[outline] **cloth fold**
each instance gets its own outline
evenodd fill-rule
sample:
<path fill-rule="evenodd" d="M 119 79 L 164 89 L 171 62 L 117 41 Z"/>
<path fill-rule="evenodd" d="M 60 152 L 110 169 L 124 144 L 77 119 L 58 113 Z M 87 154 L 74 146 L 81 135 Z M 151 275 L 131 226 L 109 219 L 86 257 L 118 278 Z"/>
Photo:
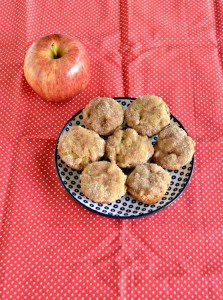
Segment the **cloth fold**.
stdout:
<path fill-rule="evenodd" d="M 10 1 L 2 0 L 1 4 L 0 79 L 0 122 L 1 126 L 0 149 L 1 190 L 0 211 L 1 237 L 0 248 L 1 270 L 1 299 L 107 299 L 111 300 L 156 299 L 222 299 L 222 224 L 222 198 L 223 192 L 222 181 L 223 123 L 222 117 L 223 95 L 223 6 L 221 0 L 187 1 L 130 0 L 118 1 L 58 1 L 26 0 Z M 123 96 L 135 97 L 146 94 L 155 94 L 162 97 L 169 106 L 173 115 L 179 119 L 196 142 L 195 171 L 188 188 L 178 200 L 166 209 L 150 217 L 132 220 L 119 220 L 103 217 L 87 210 L 71 199 L 60 184 L 54 167 L 54 154 L 56 139 L 67 120 L 96 96 L 118 97 Z M 76 36 L 87 48 L 91 61 L 91 80 L 85 91 L 70 101 L 62 103 L 53 103 L 42 100 L 28 85 L 23 74 L 23 62 L 26 51 L 32 42 L 41 36 L 57 32 Z"/>

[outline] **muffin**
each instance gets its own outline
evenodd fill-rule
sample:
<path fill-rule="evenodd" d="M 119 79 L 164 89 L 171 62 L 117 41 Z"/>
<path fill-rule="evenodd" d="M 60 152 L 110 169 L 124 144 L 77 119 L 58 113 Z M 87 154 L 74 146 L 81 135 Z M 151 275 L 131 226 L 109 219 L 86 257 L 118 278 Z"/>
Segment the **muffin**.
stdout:
<path fill-rule="evenodd" d="M 171 177 L 168 172 L 161 167 L 155 164 L 146 163 L 142 165 L 138 165 L 130 174 L 127 179 L 126 183 L 128 192 L 136 199 L 144 203 L 151 204 L 156 202 L 160 200 L 165 194 L 170 184 Z"/>
<path fill-rule="evenodd" d="M 104 155 L 105 149 L 105 141 L 95 132 L 84 128 L 80 126 L 71 126 L 68 132 L 66 132 L 60 137 L 58 145 L 58 152 L 61 158 L 67 165 L 73 169 L 78 170 L 82 170 L 86 165 L 90 163 L 98 160 Z"/>
<path fill-rule="evenodd" d="M 168 107 L 165 102 L 161 98 L 154 95 L 146 95 L 138 98 L 130 104 L 130 106 L 126 109 L 125 114 L 125 120 L 128 126 L 136 130 L 139 134 L 143 135 L 147 135 L 150 137 L 158 133 L 159 132 L 170 123 L 170 112 Z"/>
<path fill-rule="evenodd" d="M 114 163 L 109 162 L 105 161 L 101 161 L 99 162 L 95 162 L 88 165 L 84 170 L 81 176 L 81 187 L 84 195 L 95 202 L 102 203 L 110 203 L 115 201 L 123 196 L 126 192 L 126 185 L 125 187 L 126 177 L 127 177 L 118 166 Z"/>
<path fill-rule="evenodd" d="M 106 155 L 111 161 L 116 163 L 119 167 L 124 168 L 132 168 L 140 164 L 146 163 L 152 156 L 154 152 L 154 149 L 147 136 L 141 136 L 133 129 L 128 128 L 127 130 L 116 129 L 113 135 L 108 137 L 106 144 Z"/>
<path fill-rule="evenodd" d="M 158 164 L 164 168 L 171 170 L 179 170 L 183 166 L 190 162 L 193 156 L 195 149 L 195 142 L 187 134 L 184 130 L 176 125 L 170 125 L 164 129 L 159 133 L 157 143 L 155 146 L 155 150 L 153 160 Z"/>
<path fill-rule="evenodd" d="M 120 126 L 123 122 L 124 116 L 124 111 L 122 106 L 112 98 L 105 98 L 97 97 L 88 104 L 83 111 L 83 120 L 87 128 L 96 131 L 98 134 L 106 136 L 112 134 L 116 128 Z"/>

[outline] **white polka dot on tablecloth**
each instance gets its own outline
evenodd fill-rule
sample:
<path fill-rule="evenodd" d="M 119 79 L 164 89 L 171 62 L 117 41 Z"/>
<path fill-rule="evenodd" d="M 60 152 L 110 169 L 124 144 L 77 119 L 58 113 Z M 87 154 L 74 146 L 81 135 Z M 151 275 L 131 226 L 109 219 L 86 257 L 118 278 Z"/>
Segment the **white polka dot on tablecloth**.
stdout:
<path fill-rule="evenodd" d="M 26 1 L 22 0 L 10 1 L 2 0 L 1 5 L 1 45 L 0 49 L 1 105 L 0 115 L 1 127 L 0 149 L 1 157 L 1 231 L 1 299 L 107 299 L 111 300 L 148 299 L 213 299 L 223 299 L 222 282 L 222 160 L 223 128 L 222 113 L 223 85 L 222 64 L 223 10 L 221 0 L 187 1 L 110 1 Z M 54 163 L 55 140 L 66 121 L 94 97 L 99 95 L 112 97 L 125 96 L 135 97 L 152 93 L 162 96 L 196 142 L 195 172 L 187 190 L 180 199 L 168 208 L 148 218 L 132 220 L 116 220 L 103 217 L 86 210 L 71 199 L 63 189 L 57 178 Z M 75 36 L 85 44 L 91 60 L 91 80 L 85 91 L 66 103 L 52 103 L 44 101 L 32 91 L 25 80 L 22 69 L 25 52 L 33 41 L 43 35 L 57 32 Z"/>

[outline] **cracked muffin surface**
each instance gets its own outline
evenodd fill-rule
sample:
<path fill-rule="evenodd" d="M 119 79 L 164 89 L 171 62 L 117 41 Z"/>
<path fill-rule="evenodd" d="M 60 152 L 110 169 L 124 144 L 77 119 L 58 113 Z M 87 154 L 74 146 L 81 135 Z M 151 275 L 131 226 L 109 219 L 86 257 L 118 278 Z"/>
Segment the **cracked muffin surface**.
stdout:
<path fill-rule="evenodd" d="M 88 128 L 97 132 L 98 134 L 106 136 L 112 134 L 116 128 L 123 124 L 124 117 L 124 111 L 122 105 L 115 101 L 113 98 L 97 97 L 89 102 L 86 106 L 83 111 L 83 120 L 85 124 Z"/>
<path fill-rule="evenodd" d="M 139 97 L 129 105 L 125 112 L 125 120 L 128 126 L 136 130 L 139 134 L 143 135 L 147 135 L 150 137 L 158 133 L 159 132 L 170 123 L 170 112 L 168 107 L 166 103 L 161 98 L 154 95 L 147 95 Z"/>
<path fill-rule="evenodd" d="M 124 168 L 132 168 L 140 164 L 146 163 L 152 156 L 154 152 L 153 147 L 147 136 L 142 136 L 137 133 L 134 129 L 129 128 L 125 130 L 116 129 L 112 136 L 109 136 L 106 143 L 106 154 L 110 160 L 116 163 L 119 167 Z"/>
<path fill-rule="evenodd" d="M 161 167 L 156 164 L 145 163 L 147 164 L 138 165 L 130 174 L 127 179 L 126 183 L 128 192 L 132 195 L 135 199 L 148 204 L 154 203 L 160 200 L 165 194 L 170 184 L 171 177 L 168 172 Z"/>
<path fill-rule="evenodd" d="M 110 203 L 115 201 L 122 197 L 126 192 L 126 188 L 125 184 L 127 176 L 123 173 L 121 169 L 114 163 L 109 162 L 105 161 L 95 162 L 90 164 L 86 167 L 82 173 L 81 178 L 81 187 L 84 195 L 95 202 L 102 203 Z"/>
<path fill-rule="evenodd" d="M 190 162 L 193 156 L 195 149 L 195 142 L 187 134 L 184 130 L 176 125 L 170 125 L 161 131 L 158 136 L 157 143 L 154 148 L 155 149 L 153 159 L 155 162 L 164 168 L 171 170 L 179 170 L 183 166 Z"/>
<path fill-rule="evenodd" d="M 104 155 L 105 149 L 105 141 L 95 132 L 84 128 L 80 126 L 71 126 L 68 132 L 63 133 L 60 138 L 58 144 L 58 152 L 61 158 L 67 165 L 73 169 L 78 170 L 83 170 L 86 165 L 90 163 L 98 160 Z"/>

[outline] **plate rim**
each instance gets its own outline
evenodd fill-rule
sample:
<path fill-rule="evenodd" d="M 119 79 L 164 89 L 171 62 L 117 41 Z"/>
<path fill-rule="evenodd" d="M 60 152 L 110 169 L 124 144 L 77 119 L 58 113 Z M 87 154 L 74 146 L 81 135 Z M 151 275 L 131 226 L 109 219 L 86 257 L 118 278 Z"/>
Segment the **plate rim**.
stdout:
<path fill-rule="evenodd" d="M 136 219 L 150 216 L 155 214 L 162 210 L 166 209 L 168 207 L 181 197 L 181 196 L 187 189 L 193 175 L 195 166 L 195 155 L 193 155 L 192 160 L 192 167 L 191 172 L 185 185 L 181 192 L 170 202 L 154 211 L 150 212 L 141 215 L 133 216 L 135 215 L 129 216 L 123 216 L 109 215 L 99 211 L 92 209 L 92 208 L 85 205 L 72 195 L 68 189 L 63 183 L 63 181 L 60 175 L 60 174 L 57 162 L 57 154 L 58 156 L 57 149 L 58 143 L 62 133 L 67 125 L 79 114 L 83 111 L 84 107 L 83 109 L 78 110 L 64 125 L 57 138 L 56 141 L 54 153 L 54 163 L 57 175 L 59 181 L 70 197 L 87 210 L 91 211 L 95 213 L 104 217 L 122 220 L 132 219 Z M 119 100 L 135 100 L 138 98 L 128 97 L 115 97 L 112 99 Z M 179 124 L 181 128 L 185 130 L 186 134 L 188 132 L 187 131 L 181 122 L 171 113 L 171 115 Z"/>

